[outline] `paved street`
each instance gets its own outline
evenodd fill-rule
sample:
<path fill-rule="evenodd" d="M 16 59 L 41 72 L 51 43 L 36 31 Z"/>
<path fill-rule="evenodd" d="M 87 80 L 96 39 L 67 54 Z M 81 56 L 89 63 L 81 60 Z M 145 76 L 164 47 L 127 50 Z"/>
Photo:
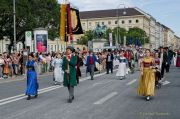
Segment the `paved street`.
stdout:
<path fill-rule="evenodd" d="M 53 86 L 52 75 L 40 77 L 39 81 L 40 87 L 39 96 L 37 99 L 33 99 L 29 101 L 25 100 L 24 92 L 26 84 L 26 80 L 1 83 L 0 86 L 0 119 L 178 119 L 180 116 L 179 109 L 180 111 L 180 105 L 179 101 L 180 97 L 179 92 L 180 92 L 179 69 L 174 67 L 170 69 L 170 73 L 166 74 L 164 81 L 165 82 L 161 89 L 156 89 L 156 96 L 149 102 L 145 101 L 143 97 L 139 97 L 136 93 L 137 89 L 139 73 L 137 71 L 133 74 L 127 76 L 126 80 L 118 80 L 118 77 L 115 77 L 115 72 L 112 74 L 104 74 L 106 73 L 96 74 L 96 79 L 92 81 L 85 77 L 85 70 L 83 67 L 83 76 L 79 85 L 75 89 L 75 101 L 71 104 L 67 103 L 68 93 L 67 89 L 61 86 Z"/>

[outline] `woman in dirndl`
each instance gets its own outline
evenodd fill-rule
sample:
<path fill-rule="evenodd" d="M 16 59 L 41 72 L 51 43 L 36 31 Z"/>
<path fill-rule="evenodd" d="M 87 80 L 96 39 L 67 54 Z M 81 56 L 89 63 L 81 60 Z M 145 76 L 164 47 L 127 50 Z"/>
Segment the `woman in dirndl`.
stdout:
<path fill-rule="evenodd" d="M 60 84 L 62 84 L 63 80 L 63 77 L 64 73 L 62 69 L 62 67 L 63 61 L 60 53 L 59 52 L 54 60 L 53 59 L 52 65 L 54 68 L 54 78 L 55 84 L 54 82 L 55 85 Z"/>
<path fill-rule="evenodd" d="M 118 70 L 116 74 L 116 76 L 120 77 L 120 80 L 125 79 L 125 78 L 127 71 L 127 66 L 128 62 L 126 58 L 124 56 L 124 50 L 122 50 L 121 52 L 120 50 L 120 55 L 118 59 L 119 61 L 119 65 Z"/>
<path fill-rule="evenodd" d="M 154 96 L 155 92 L 155 73 L 153 65 L 154 67 L 154 58 L 150 56 L 151 53 L 149 49 L 146 49 L 145 53 L 146 55 L 141 62 L 141 67 L 140 69 L 141 73 L 138 89 L 138 95 L 143 96 L 145 96 L 147 101 L 149 101 L 151 96 Z"/>

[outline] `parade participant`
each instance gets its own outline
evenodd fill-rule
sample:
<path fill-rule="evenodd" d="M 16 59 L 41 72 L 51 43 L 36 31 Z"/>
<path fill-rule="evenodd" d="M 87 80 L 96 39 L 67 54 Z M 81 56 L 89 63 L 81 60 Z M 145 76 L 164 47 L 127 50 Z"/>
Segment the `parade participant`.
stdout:
<path fill-rule="evenodd" d="M 33 96 L 36 98 L 37 98 L 38 94 L 38 86 L 39 88 L 37 78 L 36 68 L 36 64 L 33 58 L 34 58 L 34 55 L 33 54 L 29 54 L 28 56 L 28 60 L 26 64 L 27 72 L 27 82 L 26 95 L 28 95 L 27 100 L 30 100 L 32 95 Z"/>
<path fill-rule="evenodd" d="M 168 74 L 171 64 L 171 62 L 173 58 L 174 53 L 173 53 L 171 45 L 169 48 L 166 48 L 167 52 L 166 50 L 167 54 L 167 60 L 166 71 Z"/>
<path fill-rule="evenodd" d="M 89 50 L 89 57 L 88 55 L 86 64 L 88 72 L 90 72 L 91 78 L 91 80 L 94 80 L 94 76 L 95 64 L 97 62 L 97 58 L 96 57 L 91 50 L 90 52 Z"/>
<path fill-rule="evenodd" d="M 122 51 L 124 50 L 120 51 L 120 55 L 118 59 L 119 61 L 119 65 L 118 70 L 116 74 L 116 76 L 120 77 L 121 80 L 125 78 L 127 71 L 127 70 L 126 66 L 128 62 L 126 58 L 124 56 L 124 51 Z"/>
<path fill-rule="evenodd" d="M 177 50 L 174 50 L 173 61 L 173 65 L 176 66 L 177 56 Z"/>
<path fill-rule="evenodd" d="M 143 54 L 142 48 L 139 52 L 138 59 L 138 65 L 140 69 L 140 63 L 144 57 L 144 52 Z"/>
<path fill-rule="evenodd" d="M 161 83 L 159 82 L 161 79 L 161 75 L 160 70 L 161 72 L 160 65 L 160 60 L 158 52 L 156 52 L 155 55 L 155 60 L 154 58 L 155 64 L 155 71 L 156 69 L 155 74 L 155 85 L 158 89 L 159 88 L 161 87 Z"/>
<path fill-rule="evenodd" d="M 132 59 L 132 53 L 128 48 L 125 52 L 124 56 L 125 56 L 128 61 L 128 65 L 131 71 L 132 69 L 131 61 Z"/>
<path fill-rule="evenodd" d="M 180 47 L 179 50 L 177 52 L 177 58 L 176 63 L 176 67 L 180 67 Z"/>
<path fill-rule="evenodd" d="M 61 55 L 59 52 L 54 60 L 53 59 L 52 65 L 54 68 L 54 78 L 55 84 L 54 82 L 55 86 L 57 84 L 61 84 L 63 81 L 63 77 L 64 73 L 62 69 L 63 59 L 62 61 Z"/>
<path fill-rule="evenodd" d="M 0 79 L 3 79 L 3 71 L 4 59 L 2 58 L 2 54 L 0 54 Z"/>
<path fill-rule="evenodd" d="M 138 61 L 139 59 L 139 49 L 137 47 L 135 54 L 135 61 L 137 65 L 138 69 L 139 67 L 140 66 Z"/>
<path fill-rule="evenodd" d="M 161 78 L 164 78 L 164 71 L 166 67 L 167 63 L 167 53 L 165 52 L 163 47 L 160 47 L 160 51 L 159 55 L 161 64 L 160 63 L 161 74 Z"/>
<path fill-rule="evenodd" d="M 76 55 L 75 57 L 72 53 L 74 48 L 70 46 L 69 45 L 66 49 L 66 57 L 65 55 L 63 59 L 63 63 L 62 67 L 64 72 L 64 78 L 63 85 L 68 88 L 69 94 L 69 96 L 68 103 L 72 103 L 72 102 L 74 99 L 74 86 L 77 86 L 76 73 L 76 68 L 77 60 Z"/>
<path fill-rule="evenodd" d="M 154 60 L 150 55 L 150 50 L 148 49 L 146 49 L 145 54 L 146 54 L 145 58 L 141 61 L 141 71 L 140 69 L 141 73 L 140 80 L 138 88 L 138 95 L 142 96 L 146 96 L 146 100 L 148 101 L 150 100 L 150 96 L 154 96 L 155 86 L 155 77 L 153 68 Z"/>
<path fill-rule="evenodd" d="M 26 71 L 24 70 L 26 70 L 25 65 L 26 67 L 26 63 L 28 59 L 28 55 L 29 51 L 26 49 L 25 48 L 22 52 L 22 59 L 23 57 L 22 62 L 23 62 L 22 67 L 22 72 L 24 76 L 25 74 Z"/>
<path fill-rule="evenodd" d="M 113 54 L 112 54 L 110 49 L 108 49 L 108 53 L 106 57 L 106 64 L 107 74 L 109 74 L 109 70 L 111 70 L 111 73 L 113 73 L 113 61 L 114 57 Z"/>
<path fill-rule="evenodd" d="M 83 63 L 81 56 L 80 58 L 78 52 L 75 52 L 75 55 L 77 58 L 76 70 L 76 74 L 77 84 L 79 84 L 79 77 L 81 77 L 81 75 L 80 66 L 82 65 L 82 61 Z"/>
<path fill-rule="evenodd" d="M 19 61 L 18 57 L 18 53 L 14 53 L 12 59 L 12 63 L 14 64 L 12 64 L 15 76 L 16 75 L 18 74 L 18 65 Z"/>
<path fill-rule="evenodd" d="M 10 72 L 9 64 L 10 60 L 9 56 L 5 53 L 4 54 L 4 62 L 5 62 L 3 71 L 4 75 L 4 78 L 8 78 L 8 76 Z"/>

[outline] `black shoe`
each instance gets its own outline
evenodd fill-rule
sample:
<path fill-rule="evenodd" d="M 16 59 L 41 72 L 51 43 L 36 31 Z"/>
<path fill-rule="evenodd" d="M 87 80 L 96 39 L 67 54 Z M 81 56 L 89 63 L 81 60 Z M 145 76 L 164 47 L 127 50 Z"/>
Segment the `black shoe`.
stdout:
<path fill-rule="evenodd" d="M 38 94 L 33 97 L 35 98 L 39 97 L 38 96 Z"/>
<path fill-rule="evenodd" d="M 74 100 L 74 96 L 73 95 L 72 100 Z"/>
<path fill-rule="evenodd" d="M 30 100 L 31 98 L 30 94 L 29 96 L 28 94 L 27 100 Z"/>
<path fill-rule="evenodd" d="M 146 99 L 146 101 L 150 101 L 150 96 L 147 96 Z"/>
<path fill-rule="evenodd" d="M 68 99 L 68 103 L 72 103 L 72 99 Z"/>

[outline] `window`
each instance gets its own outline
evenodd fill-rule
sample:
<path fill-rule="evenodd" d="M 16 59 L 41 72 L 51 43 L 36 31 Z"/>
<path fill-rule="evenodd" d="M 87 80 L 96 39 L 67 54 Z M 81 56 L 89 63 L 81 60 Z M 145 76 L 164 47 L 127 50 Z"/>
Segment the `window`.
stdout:
<path fill-rule="evenodd" d="M 91 26 L 91 22 L 89 22 L 89 26 Z"/>
<path fill-rule="evenodd" d="M 85 26 L 85 23 L 83 23 L 83 26 Z"/>
<path fill-rule="evenodd" d="M 56 48 L 56 44 L 55 47 L 55 51 L 57 51 Z"/>
<path fill-rule="evenodd" d="M 130 21 L 129 19 L 129 23 L 132 23 L 131 19 Z"/>
<path fill-rule="evenodd" d="M 95 22 L 96 25 L 100 24 L 98 23 L 100 22 Z"/>
<path fill-rule="evenodd" d="M 136 20 L 136 23 L 139 23 L 139 20 Z"/>
<path fill-rule="evenodd" d="M 126 22 L 123 20 L 122 23 L 123 24 Z"/>
<path fill-rule="evenodd" d="M 53 45 L 51 45 L 51 51 L 53 51 Z"/>
<path fill-rule="evenodd" d="M 111 21 L 108 21 L 109 26 L 111 23 Z"/>
<path fill-rule="evenodd" d="M 115 21 L 115 24 L 118 24 L 118 21 Z"/>

